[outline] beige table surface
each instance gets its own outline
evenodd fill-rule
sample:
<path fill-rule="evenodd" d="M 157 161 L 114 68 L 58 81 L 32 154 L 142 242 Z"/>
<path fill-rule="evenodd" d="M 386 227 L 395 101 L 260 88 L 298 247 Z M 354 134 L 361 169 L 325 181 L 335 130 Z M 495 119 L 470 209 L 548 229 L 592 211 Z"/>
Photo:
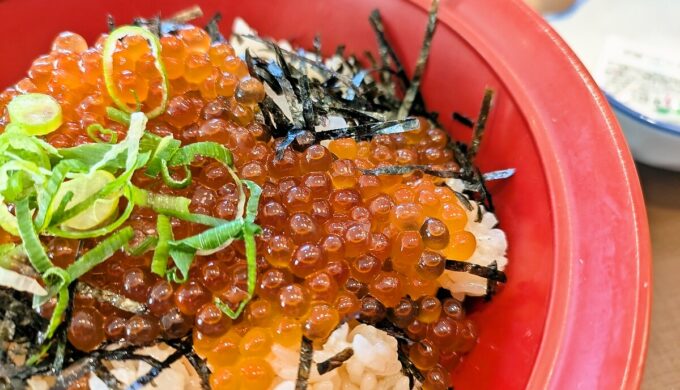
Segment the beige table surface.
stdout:
<path fill-rule="evenodd" d="M 639 164 L 638 168 L 645 196 L 653 249 L 653 296 L 651 329 L 647 362 L 642 386 L 642 390 L 653 390 L 680 389 L 680 173 L 668 172 Z"/>

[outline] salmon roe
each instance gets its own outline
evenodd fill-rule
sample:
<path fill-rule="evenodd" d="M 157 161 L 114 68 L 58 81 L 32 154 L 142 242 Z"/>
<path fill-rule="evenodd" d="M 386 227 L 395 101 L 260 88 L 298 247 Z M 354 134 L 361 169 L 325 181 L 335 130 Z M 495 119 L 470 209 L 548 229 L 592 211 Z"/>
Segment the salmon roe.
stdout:
<path fill-rule="evenodd" d="M 150 252 L 136 257 L 120 252 L 82 277 L 86 283 L 115 292 L 148 305 L 149 313 L 132 315 L 99 302 L 76 300 L 67 338 L 78 349 L 89 352 L 107 340 L 143 345 L 160 338 L 181 338 L 192 332 L 196 352 L 206 359 L 212 371 L 210 382 L 213 388 L 267 388 L 275 375 L 266 358 L 274 342 L 289 347 L 297 346 L 302 335 L 321 343 L 342 321 L 355 319 L 372 324 L 387 318 L 415 340 L 409 351 L 412 362 L 425 373 L 425 389 L 448 388 L 448 355 L 467 353 L 476 341 L 477 330 L 465 316 L 461 304 L 452 297 L 442 302 L 435 296 L 446 259 L 467 260 L 476 250 L 475 236 L 464 228 L 468 224 L 466 211 L 442 180 L 428 175 L 367 175 L 361 169 L 385 165 L 451 163 L 445 132 L 422 120 L 420 129 L 406 134 L 381 135 L 366 143 L 349 138 L 333 140 L 327 146 L 313 145 L 302 151 L 286 149 L 282 159 L 276 159 L 276 143 L 255 117 L 265 93 L 262 83 L 249 75 L 245 64 L 227 43 L 213 43 L 203 30 L 191 27 L 161 38 L 161 55 L 170 83 L 170 97 L 166 113 L 149 121 L 148 130 L 160 136 L 171 135 L 185 144 L 203 141 L 221 142 L 232 151 L 238 176 L 257 182 L 263 189 L 257 222 L 266 233 L 258 238 L 257 294 L 242 317 L 232 321 L 213 302 L 216 297 L 233 309 L 248 295 L 246 258 L 242 248 L 235 244 L 213 255 L 195 258 L 186 284 L 164 281 L 149 272 Z M 63 148 L 91 142 L 85 129 L 95 122 L 124 135 L 126 129 L 106 117 L 106 108 L 113 104 L 104 84 L 101 63 L 102 45 L 91 47 L 76 33 L 62 33 L 54 40 L 51 52 L 34 60 L 26 78 L 0 94 L 0 131 L 8 122 L 6 104 L 18 93 L 37 92 L 51 95 L 62 105 L 64 124 L 45 138 L 54 146 Z M 233 181 L 222 165 L 198 158 L 190 167 L 194 179 L 187 189 L 172 189 L 139 173 L 132 179 L 136 185 L 157 192 L 190 197 L 192 211 L 227 219 L 234 218 L 239 198 Z M 114 55 L 113 77 L 120 96 L 128 104 L 141 104 L 144 110 L 159 105 L 161 80 L 145 40 L 127 36 L 119 43 Z M 132 245 L 157 232 L 155 217 L 136 207 L 127 223 L 137 232 Z M 61 239 L 53 239 L 45 243 L 54 262 L 64 266 L 74 261 L 75 247 Z M 173 219 L 174 236 L 182 238 L 199 231 L 199 226 Z"/>

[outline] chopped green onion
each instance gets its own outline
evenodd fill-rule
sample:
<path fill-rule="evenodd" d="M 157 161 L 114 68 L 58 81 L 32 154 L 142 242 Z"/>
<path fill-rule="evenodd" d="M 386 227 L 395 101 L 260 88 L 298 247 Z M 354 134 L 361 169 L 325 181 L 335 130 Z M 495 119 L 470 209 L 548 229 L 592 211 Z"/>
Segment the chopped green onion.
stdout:
<path fill-rule="evenodd" d="M 67 287 L 73 280 L 67 270 L 60 267 L 55 266 L 50 268 L 44 272 L 42 278 L 51 289 L 59 290 L 64 287 Z"/>
<path fill-rule="evenodd" d="M 0 244 L 0 268 L 6 269 L 19 272 L 28 276 L 39 276 L 31 266 L 26 263 L 27 255 L 22 245 L 18 245 L 13 243 L 8 243 L 4 244 Z"/>
<path fill-rule="evenodd" d="M 143 241 L 136 246 L 132 247 L 126 247 L 125 250 L 126 254 L 133 257 L 140 256 L 147 252 L 149 250 L 153 249 L 157 245 L 158 241 L 158 237 L 154 236 L 147 236 Z"/>
<path fill-rule="evenodd" d="M 250 195 L 247 202 L 246 211 L 246 216 L 245 218 L 247 222 L 254 222 L 258 212 L 259 201 L 262 191 L 262 189 L 255 183 L 249 180 L 242 180 L 242 183 L 246 185 L 250 191 Z"/>
<path fill-rule="evenodd" d="M 64 214 L 67 205 L 72 199 L 74 195 L 73 191 L 69 191 L 64 194 L 64 196 L 59 203 L 52 216 L 59 217 Z"/>
<path fill-rule="evenodd" d="M 25 365 L 29 367 L 34 365 L 39 362 L 46 357 L 48 352 L 52 346 L 54 342 L 50 340 L 50 342 L 42 344 L 37 352 L 32 355 L 26 360 Z"/>
<path fill-rule="evenodd" d="M 244 223 L 243 219 L 238 218 L 235 220 L 229 221 L 221 225 L 211 228 L 193 236 L 176 241 L 171 241 L 171 247 L 183 250 L 195 250 L 199 255 L 203 252 L 222 247 L 225 242 L 241 237 Z"/>
<path fill-rule="evenodd" d="M 145 174 L 152 177 L 156 177 L 162 168 L 162 162 L 170 160 L 175 152 L 179 149 L 181 143 L 179 140 L 175 140 L 172 136 L 166 136 L 161 139 L 156 148 L 146 168 Z"/>
<path fill-rule="evenodd" d="M 233 158 L 230 150 L 215 142 L 206 141 L 204 142 L 198 142 L 184 146 L 174 154 L 168 165 L 172 167 L 180 165 L 189 165 L 198 156 L 212 158 L 222 163 L 226 166 L 233 166 Z"/>
<path fill-rule="evenodd" d="M 53 266 L 46 253 L 35 230 L 29 207 L 29 202 L 28 198 L 24 198 L 16 204 L 16 210 L 19 234 L 21 238 L 29 260 L 38 273 L 42 274 Z"/>
<path fill-rule="evenodd" d="M 175 217 L 179 219 L 195 223 L 211 226 L 218 226 L 230 221 L 201 214 L 195 214 L 190 212 L 189 207 L 191 200 L 185 197 L 161 194 L 150 192 L 132 185 L 132 195 L 133 201 L 137 206 L 150 208 L 159 213 Z"/>
<path fill-rule="evenodd" d="M 50 164 L 49 155 L 58 155 L 56 149 L 44 141 L 36 137 L 30 136 L 25 134 L 19 130 L 14 130 L 18 127 L 11 124 L 9 124 L 4 133 L 0 134 L 0 153 L 5 157 L 10 157 L 5 153 L 12 153 L 13 159 L 29 161 L 40 167 L 50 169 Z"/>
<path fill-rule="evenodd" d="M 113 255 L 117 251 L 123 249 L 126 244 L 130 241 L 134 235 L 133 229 L 128 226 L 116 232 L 102 241 L 96 246 L 87 252 L 72 264 L 68 266 L 66 270 L 70 276 L 72 280 L 76 280 L 96 266 L 103 262 Z"/>
<path fill-rule="evenodd" d="M 30 135 L 42 135 L 47 134 L 57 129 L 62 124 L 62 112 L 61 107 L 57 101 L 49 95 L 37 93 L 28 93 L 30 94 L 19 95 L 14 97 L 7 106 L 8 111 L 11 123 L 19 125 L 22 130 Z"/>
<path fill-rule="evenodd" d="M 12 160 L 4 162 L 0 168 L 0 196 L 9 201 L 14 201 L 24 196 L 24 190 L 35 185 L 42 185 L 47 179 L 51 172 L 44 169 L 29 161 L 20 160 Z M 9 172 L 14 172 L 11 176 Z M 7 151 L 5 155 L 9 154 Z"/>
<path fill-rule="evenodd" d="M 91 139 L 97 143 L 103 143 L 116 144 L 118 136 L 117 132 L 113 131 L 114 130 L 104 128 L 101 124 L 90 124 L 86 130 L 88 135 Z M 100 135 L 105 135 L 109 137 L 109 139 L 105 140 L 100 137 Z"/>
<path fill-rule="evenodd" d="M 243 231 L 243 237 L 245 245 L 247 266 L 247 290 L 248 295 L 239 305 L 235 311 L 226 305 L 222 303 L 218 297 L 215 298 L 215 304 L 228 316 L 233 319 L 238 318 L 254 294 L 257 277 L 257 268 L 256 245 L 254 235 L 260 228 L 253 224 L 245 224 Z"/>
<path fill-rule="evenodd" d="M 168 217 L 159 213 L 157 220 L 158 242 L 153 257 L 151 265 L 151 271 L 156 274 L 162 277 L 166 276 L 169 251 L 169 242 L 173 239 L 172 226 Z"/>
<path fill-rule="evenodd" d="M 63 315 L 68 306 L 69 298 L 68 287 L 64 287 L 58 291 L 58 296 L 57 303 L 54 309 L 44 336 L 44 340 L 49 340 L 53 335 L 56 330 L 61 323 Z"/>
<path fill-rule="evenodd" d="M 113 107 L 107 107 L 106 109 L 107 117 L 113 121 L 124 125 L 129 126 L 130 122 L 130 114 L 127 112 L 119 110 Z"/>
<path fill-rule="evenodd" d="M 172 258 L 175 265 L 175 268 L 168 272 L 167 276 L 169 280 L 178 283 L 183 283 L 188 280 L 189 270 L 194 258 L 196 251 L 191 248 L 176 248 L 170 247 L 169 253 Z M 177 276 L 177 270 L 179 270 L 182 275 L 182 277 Z"/>
<path fill-rule="evenodd" d="M 76 160 L 89 167 L 99 162 L 104 155 L 112 149 L 116 145 L 105 143 L 88 143 L 69 148 L 60 149 L 60 153 L 63 157 L 63 159 Z M 123 153 L 114 158 L 99 168 L 112 171 L 125 168 L 126 157 Z"/>
<path fill-rule="evenodd" d="M 139 151 L 140 140 L 144 132 L 148 119 L 144 114 L 136 112 L 132 114 L 126 138 L 123 142 L 115 145 L 103 156 L 101 160 L 90 168 L 90 173 L 94 172 L 102 167 L 108 162 L 114 159 L 120 154 L 127 151 L 126 165 L 126 171 L 129 171 L 133 166 L 137 159 Z"/>
<path fill-rule="evenodd" d="M 184 178 L 180 180 L 174 179 L 169 171 L 167 164 L 167 162 L 163 160 L 161 163 L 162 165 L 161 172 L 164 183 L 169 187 L 175 189 L 182 189 L 188 187 L 191 183 L 192 177 L 192 173 L 187 165 L 182 165 L 184 172 Z"/>
<path fill-rule="evenodd" d="M 153 118 L 162 114 L 165 110 L 167 106 L 169 93 L 169 85 L 166 71 L 161 59 L 161 45 L 157 36 L 148 30 L 141 27 L 133 26 L 125 26 L 116 29 L 110 33 L 104 44 L 103 55 L 102 53 L 104 80 L 107 90 L 114 103 L 122 110 L 129 113 L 133 113 L 133 109 L 123 102 L 118 94 L 116 85 L 113 79 L 113 57 L 118 41 L 127 36 L 139 36 L 146 40 L 149 45 L 152 54 L 154 58 L 154 64 L 161 76 L 161 100 L 160 105 L 147 113 L 146 114 L 148 118 Z"/>

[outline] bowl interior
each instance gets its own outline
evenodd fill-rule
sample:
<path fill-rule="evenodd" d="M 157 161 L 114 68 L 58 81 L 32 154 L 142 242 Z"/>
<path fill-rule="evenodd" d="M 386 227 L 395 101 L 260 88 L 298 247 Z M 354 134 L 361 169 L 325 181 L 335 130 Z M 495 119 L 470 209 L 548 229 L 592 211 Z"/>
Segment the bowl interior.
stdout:
<path fill-rule="evenodd" d="M 483 171 L 514 167 L 518 172 L 512 179 L 490 185 L 501 223 L 510 243 L 509 282 L 490 303 L 477 305 L 473 315 L 480 329 L 480 343 L 454 373 L 456 389 L 491 388 L 521 389 L 527 383 L 540 343 L 548 305 L 552 271 L 553 248 L 551 210 L 547 185 L 537 151 L 526 122 L 503 83 L 471 46 L 450 28 L 442 24 L 436 32 L 426 77 L 422 89 L 429 107 L 439 112 L 443 123 L 460 139 L 469 140 L 470 130 L 450 120 L 453 110 L 472 117 L 476 116 L 485 87 L 494 88 L 497 94 L 478 162 Z M 313 36 L 319 32 L 325 53 L 332 53 L 337 45 L 346 43 L 348 52 L 360 54 L 367 50 L 376 51 L 375 40 L 367 18 L 373 9 L 380 9 L 390 38 L 408 70 L 412 71 L 421 43 L 427 14 L 422 8 L 404 1 L 346 1 L 340 7 L 336 3 L 281 0 L 269 1 L 260 0 L 247 2 L 198 1 L 208 16 L 217 10 L 223 14 L 222 31 L 228 32 L 234 17 L 241 16 L 261 34 L 291 41 L 310 48 Z M 157 14 L 168 15 L 196 2 L 173 0 L 161 3 L 124 1 L 117 4 L 68 0 L 55 5 L 31 0 L 22 2 L 0 28 L 3 37 L 19 30 L 19 25 L 29 22 L 31 34 L 12 34 L 20 41 L 2 40 L 0 52 L 11 53 L 12 60 L 1 64 L 0 85 L 9 85 L 23 76 L 35 57 L 48 51 L 51 40 L 59 31 L 70 30 L 85 36 L 91 44 L 106 28 L 106 14 L 111 13 L 119 23 L 129 22 L 133 16 Z M 531 225 L 521 221 L 535 221 Z"/>
<path fill-rule="evenodd" d="M 470 130 L 451 121 L 451 112 L 457 111 L 471 117 L 476 117 L 485 87 L 492 87 L 497 93 L 478 161 L 482 172 L 513 167 L 518 171 L 510 180 L 490 184 L 498 216 L 509 241 L 508 283 L 491 302 L 477 305 L 473 313 L 480 330 L 479 344 L 453 374 L 456 389 L 498 388 L 523 389 L 529 383 L 546 385 L 552 376 L 552 363 L 560 348 L 562 325 L 554 326 L 557 332 L 542 379 L 530 381 L 545 336 L 544 331 L 550 310 L 566 313 L 566 306 L 554 309 L 554 285 L 561 279 L 571 284 L 571 262 L 576 258 L 555 248 L 565 248 L 567 238 L 560 238 L 558 226 L 569 226 L 570 213 L 555 210 L 556 163 L 546 166 L 546 157 L 551 151 L 545 148 L 546 135 L 537 141 L 536 129 L 553 119 L 525 113 L 536 109 L 527 97 L 548 84 L 524 86 L 518 83 L 520 70 L 501 62 L 490 65 L 482 54 L 498 50 L 507 54 L 506 48 L 513 45 L 520 50 L 530 50 L 531 41 L 508 38 L 506 46 L 479 46 L 485 38 L 467 27 L 465 34 L 453 23 L 441 23 L 437 29 L 422 90 L 429 108 L 439 112 L 441 120 L 457 139 L 470 140 Z M 6 0 L 0 2 L 0 15 L 4 15 L 0 30 L 0 53 L 5 53 L 7 59 L 0 64 L 0 86 L 8 86 L 22 77 L 35 57 L 48 51 L 52 39 L 59 31 L 70 30 L 85 36 L 91 44 L 106 28 L 106 15 L 111 13 L 120 24 L 128 23 L 133 16 L 162 14 L 166 16 L 198 2 L 208 16 L 219 10 L 222 14 L 221 31 L 228 32 L 234 18 L 239 15 L 262 34 L 310 47 L 315 34 L 320 33 L 324 53 L 332 53 L 338 44 L 346 44 L 348 52 L 362 54 L 366 49 L 375 52 L 377 46 L 367 18 L 373 9 L 380 8 L 388 35 L 409 72 L 413 69 L 421 45 L 426 19 L 425 0 L 346 0 L 342 2 L 291 0 L 222 1 L 214 0 L 119 1 L 114 4 L 100 1 L 65 0 L 50 3 L 39 0 Z M 486 5 L 470 0 L 443 0 L 440 15 L 454 21 L 451 15 L 460 12 L 487 17 L 473 9 L 486 7 L 517 8 L 514 2 L 493 1 Z M 591 127 L 603 126 L 609 114 L 598 111 L 592 101 L 597 92 L 588 91 L 581 84 L 571 98 L 587 100 Z M 544 52 L 576 77 L 575 65 L 568 62 L 552 42 L 542 42 L 551 46 Z M 619 154 L 614 177 L 631 171 L 630 158 L 613 149 L 605 151 L 603 157 Z M 616 376 L 627 376 L 629 361 L 616 358 Z M 620 288 L 636 292 L 638 280 L 630 276 Z M 634 184 L 632 200 L 625 204 L 634 209 L 642 200 Z M 566 123 L 552 127 L 552 135 L 571 130 Z M 620 217 L 622 225 L 640 217 L 633 212 Z M 621 134 L 603 136 L 610 143 L 622 143 Z M 622 307 L 629 299 L 617 292 L 613 299 Z M 644 248 L 645 228 L 640 231 L 626 231 L 625 235 L 641 235 Z M 530 28 L 536 35 L 545 32 L 537 21 Z M 616 336 L 626 341 L 632 326 Z M 563 371 L 557 378 L 576 383 Z M 624 251 L 628 255 L 640 252 L 639 247 Z M 632 376 L 634 383 L 641 370 L 638 366 Z M 630 189 L 613 185 L 611 192 Z M 496 21 L 514 23 L 499 15 Z M 645 329 L 644 319 L 635 329 Z M 474 48 L 470 43 L 470 35 L 477 42 Z M 580 234 L 569 230 L 568 237 Z M 583 320 L 572 315 L 572 322 Z M 504 67 L 502 78 L 496 73 Z M 579 359 L 575 353 L 566 358 Z M 559 275 L 564 268 L 569 275 Z M 597 307 L 607 307 L 603 300 Z M 587 340 L 577 345 L 587 345 Z"/>

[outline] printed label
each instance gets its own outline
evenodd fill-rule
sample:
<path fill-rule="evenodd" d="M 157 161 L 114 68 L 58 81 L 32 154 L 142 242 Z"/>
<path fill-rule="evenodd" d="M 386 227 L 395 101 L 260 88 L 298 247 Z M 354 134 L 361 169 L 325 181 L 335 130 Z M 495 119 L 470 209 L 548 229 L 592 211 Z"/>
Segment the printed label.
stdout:
<path fill-rule="evenodd" d="M 632 109 L 658 121 L 680 124 L 680 58 L 679 53 L 666 53 L 643 46 L 624 41 L 616 37 L 611 37 L 606 40 L 596 76 L 598 82 L 605 91 Z"/>

